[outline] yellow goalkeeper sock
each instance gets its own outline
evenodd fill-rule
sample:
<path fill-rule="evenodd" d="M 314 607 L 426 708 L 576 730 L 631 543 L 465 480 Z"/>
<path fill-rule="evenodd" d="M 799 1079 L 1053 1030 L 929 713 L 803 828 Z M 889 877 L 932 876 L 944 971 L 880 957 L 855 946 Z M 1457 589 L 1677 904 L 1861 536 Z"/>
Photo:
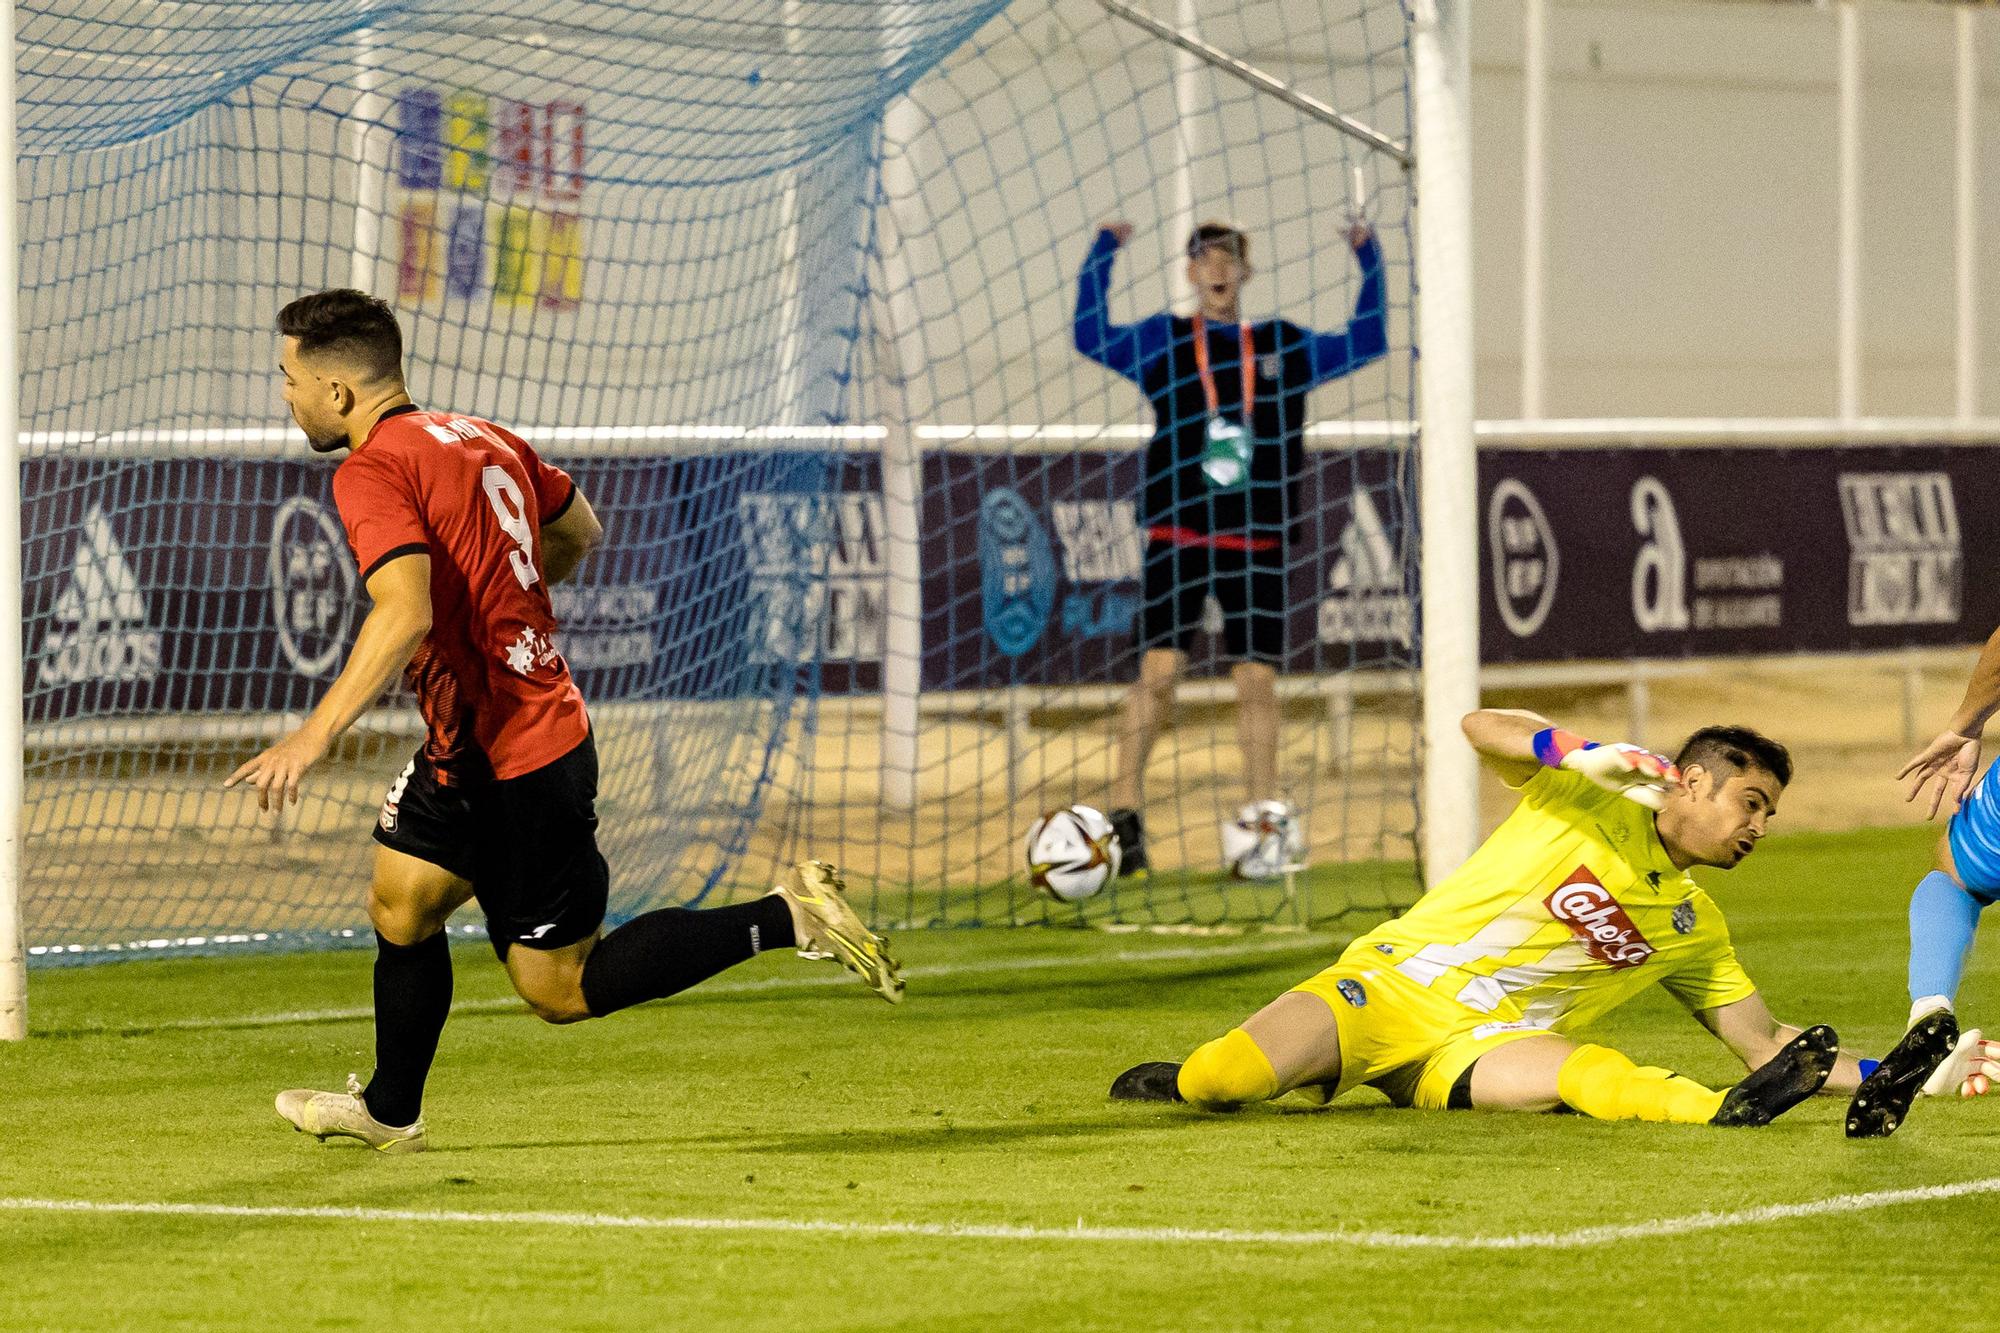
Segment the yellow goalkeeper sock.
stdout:
<path fill-rule="evenodd" d="M 1656 1066 L 1640 1068 L 1617 1050 L 1586 1044 L 1573 1051 L 1558 1072 L 1558 1090 L 1563 1101 L 1573 1109 L 1598 1119 L 1706 1124 L 1712 1120 L 1726 1095 Z"/>
<path fill-rule="evenodd" d="M 1198 1048 L 1182 1066 L 1176 1083 L 1183 1098 L 1193 1104 L 1210 1107 L 1235 1106 L 1269 1099 L 1277 1094 L 1278 1080 L 1270 1061 L 1247 1033 L 1238 1028 Z"/>

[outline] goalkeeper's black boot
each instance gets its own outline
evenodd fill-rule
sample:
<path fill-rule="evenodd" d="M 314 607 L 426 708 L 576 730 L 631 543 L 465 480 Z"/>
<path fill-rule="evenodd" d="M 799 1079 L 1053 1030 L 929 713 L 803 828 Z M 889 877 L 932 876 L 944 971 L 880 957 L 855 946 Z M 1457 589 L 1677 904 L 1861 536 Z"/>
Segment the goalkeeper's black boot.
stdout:
<path fill-rule="evenodd" d="M 1905 1118 L 1915 1097 L 1936 1068 L 1953 1052 L 1960 1033 L 1952 1011 L 1940 1008 L 1919 1019 L 1859 1087 L 1849 1105 L 1845 1133 L 1852 1138 L 1883 1137 L 1893 1133 Z"/>
<path fill-rule="evenodd" d="M 1759 1127 L 1767 1124 L 1820 1090 L 1828 1078 L 1838 1058 L 1838 1039 L 1832 1028 L 1817 1024 L 1792 1039 L 1772 1058 L 1730 1089 L 1710 1123 L 1721 1127 Z"/>
<path fill-rule="evenodd" d="M 1121 850 L 1119 877 L 1150 872 L 1144 840 L 1143 822 L 1139 812 L 1128 807 L 1109 811 L 1108 818 L 1118 838 Z"/>
<path fill-rule="evenodd" d="M 1118 1076 L 1111 1087 L 1110 1096 L 1112 1100 L 1129 1101 L 1180 1102 L 1185 1100 L 1178 1090 L 1177 1081 L 1181 1063 L 1156 1061 L 1137 1065 Z"/>

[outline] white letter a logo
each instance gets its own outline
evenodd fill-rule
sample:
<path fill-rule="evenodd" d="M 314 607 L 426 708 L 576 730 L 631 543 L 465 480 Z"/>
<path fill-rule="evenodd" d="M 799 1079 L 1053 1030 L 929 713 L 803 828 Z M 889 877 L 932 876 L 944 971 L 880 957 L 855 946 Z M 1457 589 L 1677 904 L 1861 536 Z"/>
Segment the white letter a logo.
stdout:
<path fill-rule="evenodd" d="M 1379 513 L 1365 491 L 1355 490 L 1351 497 L 1352 518 L 1339 540 L 1339 554 L 1329 575 L 1328 583 L 1331 591 L 1343 593 L 1400 592 L 1404 586 L 1400 564 Z"/>
<path fill-rule="evenodd" d="M 147 608 L 135 572 L 116 539 L 101 506 L 92 506 L 83 521 L 69 584 L 58 596 L 51 616 L 54 621 L 43 642 L 36 683 L 39 687 L 54 688 L 91 681 L 150 682 L 159 676 L 163 655 L 163 633 L 147 626 Z"/>
<path fill-rule="evenodd" d="M 56 621 L 87 628 L 146 623 L 146 606 L 135 575 L 100 506 L 92 506 L 83 522 L 81 539 L 75 554 L 71 583 L 59 596 L 53 611 Z"/>

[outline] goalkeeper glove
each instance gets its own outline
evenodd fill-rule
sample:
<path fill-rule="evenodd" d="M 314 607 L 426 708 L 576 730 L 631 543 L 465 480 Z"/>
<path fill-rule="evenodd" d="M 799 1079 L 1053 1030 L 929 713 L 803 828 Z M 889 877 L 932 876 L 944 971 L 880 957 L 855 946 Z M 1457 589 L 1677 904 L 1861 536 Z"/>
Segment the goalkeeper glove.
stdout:
<path fill-rule="evenodd" d="M 1577 772 L 1598 786 L 1656 811 L 1663 808 L 1668 792 L 1682 780 L 1677 766 L 1665 757 L 1635 745 L 1623 743 L 1601 745 L 1559 728 L 1546 728 L 1534 734 L 1533 753 L 1543 765 Z"/>

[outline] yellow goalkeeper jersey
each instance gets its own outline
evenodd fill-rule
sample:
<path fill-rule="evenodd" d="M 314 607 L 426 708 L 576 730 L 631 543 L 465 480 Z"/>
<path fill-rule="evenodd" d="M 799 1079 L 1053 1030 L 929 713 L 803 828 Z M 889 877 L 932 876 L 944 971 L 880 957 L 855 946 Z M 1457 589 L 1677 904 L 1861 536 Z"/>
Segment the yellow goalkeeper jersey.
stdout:
<path fill-rule="evenodd" d="M 1343 956 L 1343 964 L 1386 968 L 1476 1013 L 1479 1031 L 1514 1025 L 1566 1032 L 1591 1022 L 1657 981 L 1693 1012 L 1744 1000 L 1756 989 L 1737 960 L 1723 916 L 1713 901 L 1670 859 L 1655 829 L 1653 812 L 1566 771 L 1544 768 L 1523 786 L 1520 805 L 1465 864 L 1423 896 L 1411 910 L 1355 941 Z"/>

